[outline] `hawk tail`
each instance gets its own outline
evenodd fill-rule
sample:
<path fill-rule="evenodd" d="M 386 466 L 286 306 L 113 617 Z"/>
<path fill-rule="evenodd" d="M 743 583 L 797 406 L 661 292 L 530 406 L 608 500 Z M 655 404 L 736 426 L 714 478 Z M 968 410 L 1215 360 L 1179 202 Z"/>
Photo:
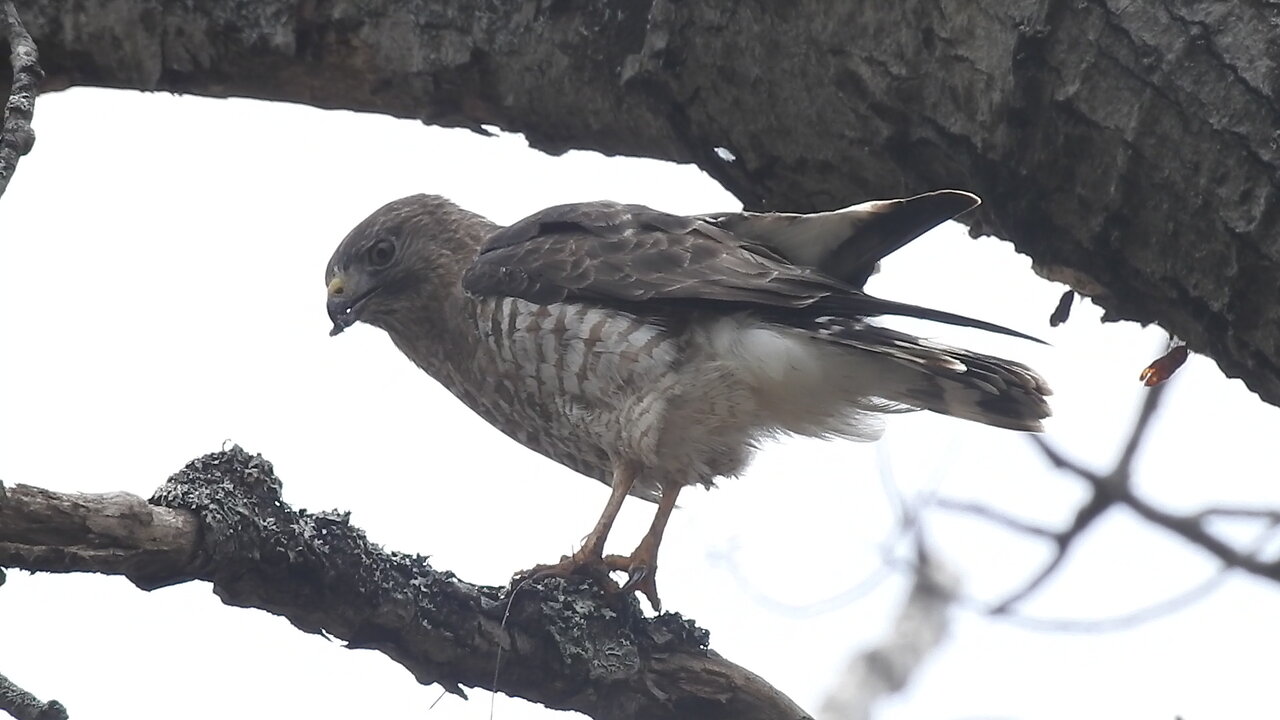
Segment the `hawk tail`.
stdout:
<path fill-rule="evenodd" d="M 1045 380 L 1029 367 L 1016 362 L 936 343 L 863 321 L 833 316 L 816 317 L 807 332 L 811 337 L 857 351 L 862 362 L 851 363 L 859 375 L 870 374 L 850 381 L 859 386 L 870 385 L 874 395 L 890 402 L 1008 429 L 1037 432 L 1043 430 L 1041 421 L 1051 415 L 1046 398 L 1052 391 Z"/>

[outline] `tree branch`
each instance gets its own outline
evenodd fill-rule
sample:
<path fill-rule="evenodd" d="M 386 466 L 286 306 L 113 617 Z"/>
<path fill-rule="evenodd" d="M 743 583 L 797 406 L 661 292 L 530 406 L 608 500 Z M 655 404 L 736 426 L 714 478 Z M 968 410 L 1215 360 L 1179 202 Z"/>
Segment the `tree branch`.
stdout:
<path fill-rule="evenodd" d="M 50 88 L 89 85 L 252 97 L 374 112 L 475 129 L 490 124 L 525 134 L 533 146 L 554 153 L 577 147 L 698 164 L 753 209 L 823 210 L 865 199 L 957 186 L 979 193 L 985 204 L 965 219 L 976 230 L 1012 240 L 1043 275 L 1069 284 L 1107 308 L 1109 316 L 1159 323 L 1275 405 L 1280 402 L 1280 256 L 1273 243 L 1280 230 L 1280 147 L 1275 134 L 1280 85 L 1272 81 L 1280 7 L 1273 3 L 1161 2 L 1026 2 L 1022 0 L 744 5 L 736 0 L 544 3 L 432 2 L 428 0 L 367 0 L 357 4 L 259 0 L 250 12 L 233 0 L 17 0 L 43 55 Z"/>
<path fill-rule="evenodd" d="M 872 717 L 875 705 L 902 690 L 944 638 L 950 625 L 950 610 L 957 597 L 960 583 L 959 578 L 939 560 L 928 553 L 921 539 L 917 536 L 917 558 L 912 586 L 888 636 L 877 645 L 860 653 L 849 662 L 840 681 L 823 704 L 820 717 L 844 720 L 866 720 Z"/>
<path fill-rule="evenodd" d="M 343 513 L 294 511 L 281 501 L 281 485 L 267 460 L 234 447 L 192 461 L 163 485 L 149 503 L 121 492 L 102 495 L 64 494 L 18 484 L 0 498 L 0 566 L 39 571 L 120 573 L 145 590 L 196 579 L 212 582 L 214 592 L 229 605 L 260 608 L 285 617 L 304 632 L 323 632 L 346 641 L 349 647 L 376 649 L 403 665 L 423 684 L 437 683 L 458 694 L 463 686 L 493 689 L 555 708 L 577 710 L 599 719 L 717 718 L 802 719 L 810 716 L 766 682 L 707 648 L 707 633 L 674 613 L 646 619 L 632 597 L 608 599 L 589 582 L 549 579 L 524 585 L 518 590 L 473 585 L 430 567 L 424 557 L 385 551 L 371 544 Z"/>
<path fill-rule="evenodd" d="M 15 684 L 7 677 L 0 675 L 0 711 L 8 712 L 16 720 L 68 720 L 68 714 L 64 706 L 56 700 L 42 702 L 33 695 Z"/>
<path fill-rule="evenodd" d="M 0 29 L 7 41 L 12 69 L 12 77 L 0 131 L 0 196 L 3 195 L 21 157 L 29 152 L 34 144 L 35 138 L 31 125 L 35 100 L 43 74 L 38 61 L 38 52 L 35 44 L 23 25 L 12 1 L 6 0 L 0 7 Z"/>
<path fill-rule="evenodd" d="M 1045 567 L 1019 589 L 990 608 L 990 614 L 1009 614 L 1014 606 L 1039 588 L 1062 564 L 1069 550 L 1088 528 L 1109 509 L 1116 506 L 1127 507 L 1143 519 L 1178 536 L 1218 558 L 1223 563 L 1223 571 L 1180 596 L 1125 616 L 1104 621 L 1080 620 L 1030 620 L 1038 627 L 1053 629 L 1059 627 L 1072 628 L 1091 624 L 1124 627 L 1177 608 L 1211 591 L 1230 569 L 1239 569 L 1280 583 L 1280 560 L 1267 561 L 1257 556 L 1265 544 L 1261 540 L 1246 551 L 1234 547 L 1207 529 L 1205 524 L 1214 517 L 1243 517 L 1267 520 L 1273 530 L 1280 522 L 1280 509 L 1254 508 L 1207 508 L 1190 515 L 1178 515 L 1161 510 L 1136 494 L 1132 488 L 1132 469 L 1168 383 L 1155 386 L 1145 397 L 1141 409 L 1119 458 L 1110 472 L 1099 474 L 1073 461 L 1039 437 L 1031 437 L 1051 464 L 1085 481 L 1093 490 L 1088 500 L 1078 509 L 1071 524 L 1063 530 L 1053 530 L 1029 524 L 984 505 L 947 499 L 936 499 L 933 504 L 941 509 L 976 516 L 1022 534 L 1049 539 L 1056 545 L 1055 553 Z"/>

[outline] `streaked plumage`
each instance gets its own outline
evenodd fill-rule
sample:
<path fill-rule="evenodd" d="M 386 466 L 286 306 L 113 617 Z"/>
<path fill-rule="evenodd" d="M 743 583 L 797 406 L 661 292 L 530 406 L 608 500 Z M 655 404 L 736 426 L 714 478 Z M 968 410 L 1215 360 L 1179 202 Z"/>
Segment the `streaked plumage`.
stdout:
<path fill-rule="evenodd" d="M 552 207 L 504 228 L 435 196 L 416 195 L 387 204 L 352 230 L 336 251 L 326 272 L 335 334 L 359 319 L 385 329 L 403 352 L 489 422 L 521 443 L 585 475 L 613 485 L 615 496 L 581 552 L 546 570 L 558 572 L 623 568 L 657 606 L 653 575 L 662 528 L 680 487 L 740 473 L 758 441 L 778 433 L 872 439 L 880 435 L 879 414 L 921 408 L 1006 428 L 1035 431 L 1048 414 L 1046 382 L 1024 365 L 922 340 L 873 323 L 881 315 L 910 316 L 1022 336 L 1011 330 L 954 314 L 870 297 L 860 290 L 881 258 L 935 225 L 978 203 L 968 193 L 942 191 L 904 200 L 865 203 L 843 211 L 806 215 L 730 213 L 697 217 L 675 216 L 640 206 L 601 202 Z M 600 551 L 617 507 L 627 492 L 661 502 L 654 527 L 632 557 L 600 560 Z"/>

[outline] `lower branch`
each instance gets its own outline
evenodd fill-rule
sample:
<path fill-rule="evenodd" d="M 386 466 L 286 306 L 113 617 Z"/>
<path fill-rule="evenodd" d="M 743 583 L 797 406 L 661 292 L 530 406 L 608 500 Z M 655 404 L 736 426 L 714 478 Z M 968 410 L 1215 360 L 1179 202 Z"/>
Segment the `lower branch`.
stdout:
<path fill-rule="evenodd" d="M 430 567 L 424 557 L 385 551 L 374 545 L 341 513 L 295 511 L 281 501 L 281 485 L 267 460 L 235 447 L 194 460 L 167 481 L 148 502 L 124 493 L 101 495 L 63 494 L 21 485 L 0 492 L 0 566 L 38 571 L 121 573 L 145 590 L 195 579 L 210 581 L 216 594 L 229 605 L 258 608 L 283 616 L 305 632 L 323 632 L 346 641 L 349 647 L 377 649 L 407 668 L 421 683 L 437 683 L 460 695 L 464 686 L 495 690 L 559 709 L 577 710 L 598 719 L 639 720 L 666 718 L 799 720 L 811 717 L 769 684 L 707 648 L 708 633 L 674 613 L 645 619 L 633 597 L 606 597 L 589 581 L 542 580 L 511 589 L 473 585 Z"/>
<path fill-rule="evenodd" d="M 17 720 L 67 720 L 68 714 L 64 706 L 56 700 L 41 702 L 30 693 L 16 685 L 4 675 L 0 675 L 0 709 L 9 713 Z"/>

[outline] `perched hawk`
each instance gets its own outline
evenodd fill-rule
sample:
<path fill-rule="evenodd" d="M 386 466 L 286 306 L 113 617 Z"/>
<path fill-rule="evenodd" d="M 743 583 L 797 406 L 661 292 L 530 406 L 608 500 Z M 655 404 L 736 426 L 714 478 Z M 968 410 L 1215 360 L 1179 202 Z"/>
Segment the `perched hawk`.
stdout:
<path fill-rule="evenodd" d="M 760 440 L 783 433 L 868 440 L 880 436 L 879 413 L 924 409 L 1005 428 L 1037 432 L 1048 413 L 1046 381 L 1022 364 L 926 341 L 874 323 L 882 315 L 908 316 L 1020 336 L 1017 332 L 978 320 L 869 296 L 860 290 L 880 259 L 934 226 L 979 204 L 975 195 L 941 190 L 909 199 L 869 202 L 840 211 L 805 215 L 738 212 L 685 218 L 634 205 L 598 202 L 552 207 L 504 228 L 437 196 L 415 195 L 386 204 L 354 228 L 336 249 L 325 274 L 334 335 L 360 320 L 386 330 L 400 350 L 488 422 L 526 446 L 613 488 L 603 513 L 579 550 L 556 564 L 533 569 L 538 574 L 587 573 L 613 588 L 608 572 L 627 572 L 623 591 L 640 590 L 659 609 L 655 580 L 658 545 L 681 488 L 740 473 Z M 628 493 L 659 504 L 651 528 L 630 557 L 601 555 L 610 527 Z"/>

